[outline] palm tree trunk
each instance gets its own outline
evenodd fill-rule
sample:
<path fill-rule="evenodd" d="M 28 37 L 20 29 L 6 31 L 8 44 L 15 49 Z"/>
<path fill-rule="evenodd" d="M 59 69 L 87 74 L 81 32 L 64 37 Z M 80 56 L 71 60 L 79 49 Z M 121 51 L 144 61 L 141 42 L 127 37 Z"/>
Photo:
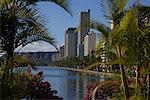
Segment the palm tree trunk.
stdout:
<path fill-rule="evenodd" d="M 13 49 L 11 47 L 10 52 L 8 52 L 8 58 L 9 58 L 7 63 L 8 67 L 8 69 L 10 73 L 9 75 L 11 80 L 11 84 L 9 88 L 11 89 L 9 90 L 12 94 L 12 99 L 14 95 L 13 84 L 14 84 L 13 81 Z"/>
<path fill-rule="evenodd" d="M 13 63 L 14 65 L 13 61 L 14 63 L 13 58 L 13 49 L 10 54 L 10 71 L 12 72 L 10 72 L 12 83 L 13 81 Z"/>
<path fill-rule="evenodd" d="M 124 68 L 122 64 L 120 64 L 120 66 L 121 78 L 123 86 L 123 89 L 125 97 L 126 100 L 129 98 L 129 88 L 127 84 L 125 73 L 125 72 Z"/>
<path fill-rule="evenodd" d="M 5 78 L 8 78 L 8 76 L 11 76 L 11 80 L 13 80 L 13 49 L 11 49 L 11 51 L 10 49 L 8 53 L 7 51 L 6 64 L 6 71 L 5 69 L 6 73 Z"/>
<path fill-rule="evenodd" d="M 129 88 L 127 84 L 125 72 L 124 68 L 122 64 L 119 64 L 120 66 L 121 78 L 123 87 L 124 97 L 125 95 L 125 100 L 127 100 L 129 97 Z M 119 46 L 118 55 L 119 53 L 119 58 L 121 58 L 121 56 L 122 56 L 120 47 Z"/>
<path fill-rule="evenodd" d="M 150 70 L 149 70 L 147 78 L 147 100 L 150 100 Z"/>
<path fill-rule="evenodd" d="M 138 92 L 138 85 L 139 81 L 138 80 L 140 76 L 140 70 L 139 72 L 140 68 L 139 65 L 136 69 L 136 80 L 135 87 L 135 91 Z"/>
<path fill-rule="evenodd" d="M 150 100 L 150 72 L 149 70 L 148 76 L 147 80 L 148 78 L 147 87 L 147 100 Z"/>
<path fill-rule="evenodd" d="M 4 73 L 2 77 L 3 80 L 6 80 L 9 76 L 9 62 L 10 58 L 7 54 L 5 65 L 5 68 Z"/>

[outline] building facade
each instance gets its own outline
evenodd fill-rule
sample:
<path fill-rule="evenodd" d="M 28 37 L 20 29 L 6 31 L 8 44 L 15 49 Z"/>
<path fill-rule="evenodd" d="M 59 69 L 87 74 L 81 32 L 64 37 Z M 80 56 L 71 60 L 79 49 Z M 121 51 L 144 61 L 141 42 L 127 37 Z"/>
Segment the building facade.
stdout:
<path fill-rule="evenodd" d="M 76 29 L 77 28 L 68 28 L 68 29 L 65 34 L 65 57 L 73 57 L 77 55 L 77 39 L 78 41 L 77 37 L 78 39 L 77 34 L 78 36 Z"/>
<path fill-rule="evenodd" d="M 65 50 L 65 46 L 64 45 L 60 47 L 59 52 L 59 57 L 60 59 L 64 57 Z"/>
<path fill-rule="evenodd" d="M 84 41 L 84 38 L 88 33 L 90 30 L 90 10 L 86 11 L 88 12 L 81 12 L 79 16 L 79 20 L 78 31 L 78 39 L 77 54 L 79 56 L 84 56 L 84 43 L 83 45 Z"/>
<path fill-rule="evenodd" d="M 95 51 L 96 39 L 96 34 L 92 31 L 91 33 L 87 34 L 84 38 L 84 56 L 86 56 L 90 54 L 92 52 L 90 51 Z"/>

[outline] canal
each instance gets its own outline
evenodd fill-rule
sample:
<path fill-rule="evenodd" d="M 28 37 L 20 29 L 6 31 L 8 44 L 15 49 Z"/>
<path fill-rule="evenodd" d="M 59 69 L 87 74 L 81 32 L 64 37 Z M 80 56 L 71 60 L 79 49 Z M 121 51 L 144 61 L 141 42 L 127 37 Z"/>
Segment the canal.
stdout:
<path fill-rule="evenodd" d="M 35 73 L 41 71 L 43 71 L 44 79 L 44 80 L 49 82 L 51 85 L 52 89 L 56 90 L 58 92 L 57 95 L 63 97 L 64 100 L 82 100 L 82 97 L 85 92 L 86 92 L 86 88 L 87 84 L 93 82 L 97 82 L 101 81 L 105 79 L 103 76 L 99 77 L 97 76 L 93 76 L 85 75 L 84 73 L 72 71 L 62 69 L 49 66 L 41 66 L 43 67 L 38 67 L 38 70 L 32 72 Z"/>

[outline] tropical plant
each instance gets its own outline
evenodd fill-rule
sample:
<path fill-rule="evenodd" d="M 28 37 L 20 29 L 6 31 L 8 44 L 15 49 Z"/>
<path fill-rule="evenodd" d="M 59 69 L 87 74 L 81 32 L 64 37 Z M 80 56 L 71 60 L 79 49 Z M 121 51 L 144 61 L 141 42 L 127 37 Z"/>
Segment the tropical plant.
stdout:
<path fill-rule="evenodd" d="M 0 43 L 0 52 L 3 53 L 1 52 L 5 53 L 6 57 L 5 64 L 4 62 L 5 70 L 4 68 L 5 73 L 4 73 L 2 78 L 5 79 L 9 78 L 9 76 L 11 76 L 11 80 L 10 85 L 9 85 L 9 81 L 7 85 L 13 90 L 13 75 L 14 57 L 14 51 L 17 47 L 21 46 L 23 47 L 30 43 L 32 43 L 38 41 L 43 41 L 47 42 L 51 44 L 57 48 L 56 43 L 54 38 L 50 36 L 48 31 L 46 27 L 44 25 L 41 20 L 42 16 L 39 14 L 39 10 L 37 9 L 37 5 L 36 3 L 42 0 L 0 0 Z M 70 13 L 70 11 L 68 7 L 68 4 L 66 0 L 43 0 L 44 1 L 48 1 L 53 2 L 57 4 L 63 8 L 68 12 Z"/>
<path fill-rule="evenodd" d="M 38 41 L 43 41 L 47 42 L 51 44 L 57 48 L 55 43 L 55 39 L 51 37 L 48 33 L 48 31 L 45 27 L 43 23 L 41 21 L 42 16 L 39 14 L 39 10 L 37 9 L 36 4 L 39 1 L 37 0 L 1 0 L 0 3 L 0 18 L 1 22 L 0 27 L 1 27 L 0 32 L 0 47 L 1 52 L 5 52 L 7 56 L 6 57 L 6 61 L 5 63 L 8 69 L 11 68 L 11 72 L 12 74 L 13 61 L 13 53 L 16 48 L 20 46 L 24 47 L 25 46 L 30 43 Z M 68 4 L 66 0 L 49 0 L 59 5 L 63 8 L 70 13 L 70 11 L 68 7 Z M 48 0 L 44 0 L 42 1 L 46 1 Z"/>
<path fill-rule="evenodd" d="M 32 59 L 32 63 L 30 60 L 29 62 L 26 56 L 18 55 L 14 55 L 14 67 L 17 67 L 21 66 L 19 67 L 28 66 L 28 64 L 32 65 L 36 65 L 36 61 L 35 63 Z"/>
<path fill-rule="evenodd" d="M 86 93 L 83 95 L 82 100 L 92 100 L 92 93 L 95 88 L 96 88 L 97 84 L 95 83 L 89 83 L 86 87 Z"/>
<path fill-rule="evenodd" d="M 149 55 L 146 50 L 147 48 L 148 50 L 149 46 L 145 44 L 149 44 L 147 38 L 149 38 L 149 35 L 147 36 L 144 34 L 149 34 L 149 32 L 148 31 L 150 28 L 148 27 L 147 26 L 149 22 L 148 20 L 146 23 L 143 23 L 144 19 L 150 18 L 149 17 L 149 16 L 146 12 L 150 11 L 149 8 L 149 7 L 139 5 L 131 9 L 130 7 L 129 11 L 128 9 L 124 17 L 120 23 L 120 25 L 115 33 L 116 33 L 115 35 L 119 34 L 120 36 L 115 38 L 116 39 L 120 37 L 121 36 L 121 43 L 124 45 L 125 49 L 125 54 L 123 57 L 125 66 L 130 66 L 128 67 L 136 66 L 137 73 L 136 74 L 136 84 L 135 91 L 136 95 L 139 95 L 140 93 L 140 97 L 142 97 L 141 94 L 144 95 L 145 95 L 142 91 L 146 90 L 145 89 L 140 83 L 142 83 L 138 80 L 143 79 L 146 83 L 145 77 L 148 76 L 149 76 L 149 70 L 148 65 L 149 60 Z M 141 68 L 142 70 L 144 65 L 145 68 L 144 69 L 147 69 L 148 71 L 147 71 L 144 76 L 144 72 L 140 72 L 140 70 Z M 149 81 L 149 80 L 147 77 L 147 85 Z M 147 96 L 149 95 L 149 92 L 147 94 Z M 148 90 L 148 86 L 147 91 L 150 91 Z"/>
<path fill-rule="evenodd" d="M 149 40 L 150 38 L 150 30 L 149 32 L 150 28 L 150 13 L 147 12 L 150 12 L 150 7 L 148 6 L 143 6 L 139 5 L 136 7 L 137 11 L 138 23 L 139 29 L 138 29 L 140 33 L 141 33 L 143 38 L 139 41 L 139 45 L 141 43 L 142 48 L 143 46 L 144 52 L 141 53 L 145 53 L 144 54 L 143 58 L 142 56 L 138 57 L 141 58 L 141 62 L 143 63 L 142 67 L 141 65 L 139 69 L 140 70 L 144 69 L 144 72 L 138 71 L 139 72 L 138 74 L 138 78 L 141 77 L 143 77 L 142 73 L 143 74 L 145 74 L 145 76 L 147 79 L 147 100 L 150 99 L 150 69 L 149 65 L 150 59 L 150 52 L 149 54 L 150 44 L 149 46 L 150 42 Z"/>
<path fill-rule="evenodd" d="M 15 49 L 16 48 L 21 45 L 24 46 L 32 42 L 43 40 L 48 42 L 52 44 L 54 44 L 54 40 L 52 37 L 48 36 L 48 32 L 47 30 L 39 20 L 40 16 L 37 15 L 38 11 L 35 7 L 29 7 L 24 3 L 25 2 L 13 0 L 15 1 L 7 0 L 9 1 L 3 0 L 1 3 L 1 24 L 1 46 L 1 51 L 7 52 L 6 53 L 7 56 L 6 61 L 6 66 L 11 69 L 11 74 L 12 76 L 13 59 L 14 54 L 13 53 Z"/>
<path fill-rule="evenodd" d="M 115 41 L 112 41 L 110 33 L 113 32 L 110 30 L 115 30 L 115 28 L 119 26 L 120 22 L 122 19 L 124 15 L 124 9 L 128 0 L 106 0 L 107 4 L 108 4 L 107 7 L 105 5 L 101 5 L 104 7 L 108 9 L 107 10 L 103 10 L 103 12 L 107 15 L 103 15 L 107 18 L 108 18 L 111 23 L 111 28 L 108 27 L 100 22 L 94 21 L 92 21 L 91 26 L 92 28 L 96 29 L 101 32 L 105 40 L 105 44 L 106 48 L 105 48 L 106 50 L 104 51 L 108 50 L 106 51 L 111 54 L 115 54 L 117 58 L 117 59 L 121 60 L 121 59 L 123 55 L 124 48 L 116 42 L 115 44 Z M 119 62 L 120 66 L 121 78 L 122 79 L 124 94 L 126 98 L 129 98 L 129 91 L 126 80 L 125 71 L 123 66 Z M 105 12 L 110 12 L 108 13 Z M 107 53 L 106 54 L 107 56 Z"/>
<path fill-rule="evenodd" d="M 9 79 L 5 80 L 4 84 L 0 84 L 2 91 L 1 89 L 1 94 L 0 99 L 4 100 L 9 99 L 49 99 L 62 100 L 62 98 L 56 95 L 57 93 L 57 91 L 56 90 L 52 90 L 52 88 L 49 82 L 48 81 L 44 81 L 43 74 L 43 72 L 41 71 L 36 74 L 33 74 L 30 68 L 26 69 L 24 68 L 23 70 L 19 69 L 16 70 L 22 70 L 20 71 L 15 71 L 14 76 L 13 83 L 14 83 L 12 88 L 14 89 L 13 92 L 11 91 L 10 90 L 9 84 L 11 84 L 11 80 Z"/>
<path fill-rule="evenodd" d="M 102 32 L 103 35 L 105 40 L 106 40 L 106 46 L 109 48 L 106 48 L 108 51 L 116 55 L 115 61 L 113 61 L 109 64 L 120 64 L 120 68 L 124 90 L 124 91 L 126 98 L 129 98 L 129 90 L 126 79 L 127 76 L 125 72 L 125 67 L 131 68 L 134 66 L 138 67 L 137 68 L 137 70 L 142 68 L 142 66 L 146 66 L 148 67 L 144 67 L 149 70 L 148 66 L 149 62 L 148 57 L 149 55 L 146 50 L 148 50 L 149 46 L 148 47 L 149 42 L 148 38 L 149 38 L 149 20 L 149 13 L 147 15 L 147 11 L 148 13 L 149 11 L 149 7 L 138 5 L 125 11 L 124 12 L 121 5 L 120 8 L 123 10 L 120 10 L 116 11 L 113 11 L 115 15 L 111 17 L 108 17 L 112 20 L 113 24 L 112 26 L 113 26 L 112 30 L 110 29 L 106 26 L 102 24 L 97 22 L 93 22 L 92 25 L 93 28 L 95 28 L 101 32 Z M 140 74 L 144 74 L 138 71 L 136 77 L 135 93 L 139 93 L 138 89 L 137 91 L 138 85 L 142 82 L 139 82 L 139 77 L 141 77 Z M 149 82 L 147 82 L 148 86 L 147 91 L 147 97 L 149 94 Z M 117 1 L 111 1 L 114 3 L 120 2 L 116 0 Z M 146 75 L 149 77 L 149 74 Z M 119 13 L 118 11 L 122 11 Z M 147 80 L 149 81 L 148 77 Z M 149 73 L 149 72 L 150 71 L 146 72 Z M 143 91 L 139 92 L 142 93 L 142 92 Z M 143 87 L 142 88 L 144 91 Z"/>
<path fill-rule="evenodd" d="M 41 71 L 39 72 L 38 73 L 34 75 L 35 74 L 30 73 L 28 78 L 29 78 L 28 81 L 28 84 L 26 86 L 28 87 L 26 87 L 28 91 L 29 94 L 28 95 L 30 99 L 51 99 L 62 100 L 62 98 L 58 96 L 54 95 L 58 93 L 57 92 L 56 90 L 52 90 L 51 87 L 50 83 L 47 81 L 43 81 L 43 72 Z M 30 79 L 31 77 L 31 80 L 29 80 Z"/>
<path fill-rule="evenodd" d="M 69 57 L 61 59 L 60 60 L 54 61 L 51 63 L 50 64 L 50 65 L 55 66 L 59 66 L 66 67 L 67 66 L 73 68 L 77 68 L 78 65 L 79 68 L 83 68 L 83 65 L 85 67 L 90 65 L 95 62 L 99 62 L 101 59 L 100 58 L 95 56 L 96 55 L 92 55 L 90 56 L 89 54 L 88 56 L 80 57 Z"/>

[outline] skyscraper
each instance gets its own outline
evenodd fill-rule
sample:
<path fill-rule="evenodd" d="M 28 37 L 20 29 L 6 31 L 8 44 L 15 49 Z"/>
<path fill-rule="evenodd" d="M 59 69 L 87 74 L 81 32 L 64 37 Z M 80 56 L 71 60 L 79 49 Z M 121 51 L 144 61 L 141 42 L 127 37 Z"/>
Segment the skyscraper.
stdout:
<path fill-rule="evenodd" d="M 77 51 L 78 49 L 77 54 L 79 56 L 84 56 L 84 43 L 83 45 L 84 41 L 84 38 L 88 33 L 90 30 L 90 10 L 87 11 L 89 12 L 81 12 L 79 16 L 79 20 L 78 33 L 78 47 Z"/>
<path fill-rule="evenodd" d="M 92 50 L 95 50 L 96 39 L 96 35 L 92 30 L 91 34 L 89 31 L 89 35 L 88 33 L 84 38 L 84 56 L 86 56 L 90 54 Z"/>
<path fill-rule="evenodd" d="M 76 29 L 77 28 L 68 28 L 68 29 L 65 34 L 65 57 L 73 57 L 77 55 L 77 39 L 78 41 L 77 36 L 78 35 Z"/>
<path fill-rule="evenodd" d="M 64 49 L 65 49 L 64 45 L 60 47 L 59 53 L 59 57 L 60 59 L 64 57 L 64 51 L 65 53 Z"/>

